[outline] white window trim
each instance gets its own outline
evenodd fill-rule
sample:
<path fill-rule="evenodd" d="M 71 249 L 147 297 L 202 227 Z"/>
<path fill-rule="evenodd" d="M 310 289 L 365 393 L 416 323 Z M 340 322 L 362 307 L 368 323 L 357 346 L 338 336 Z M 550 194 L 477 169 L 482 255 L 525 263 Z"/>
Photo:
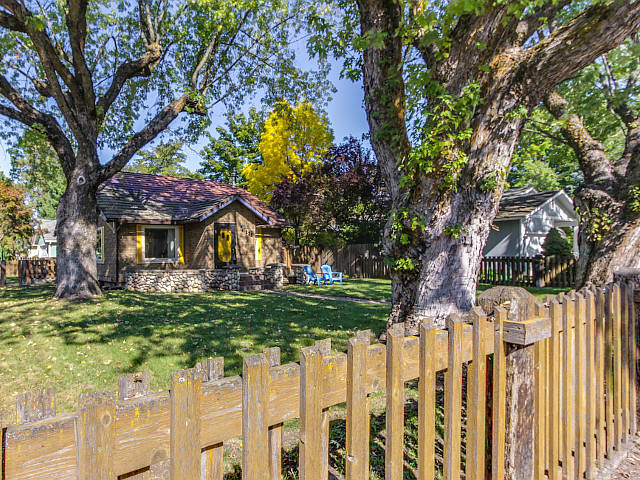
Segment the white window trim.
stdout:
<path fill-rule="evenodd" d="M 165 264 L 175 264 L 179 263 L 180 257 L 179 249 L 180 247 L 180 230 L 179 226 L 169 225 L 143 225 L 142 232 L 142 258 L 144 264 L 158 263 Z M 176 249 L 175 247 L 176 254 L 176 258 L 146 258 L 146 229 L 174 229 L 175 233 Z"/>
<path fill-rule="evenodd" d="M 97 255 L 96 253 L 96 258 L 97 264 L 104 264 L 104 254 L 105 256 L 104 247 L 104 227 L 98 227 L 96 231 L 100 232 L 100 247 L 101 255 L 99 259 Z M 49 249 L 50 251 L 50 246 Z"/>

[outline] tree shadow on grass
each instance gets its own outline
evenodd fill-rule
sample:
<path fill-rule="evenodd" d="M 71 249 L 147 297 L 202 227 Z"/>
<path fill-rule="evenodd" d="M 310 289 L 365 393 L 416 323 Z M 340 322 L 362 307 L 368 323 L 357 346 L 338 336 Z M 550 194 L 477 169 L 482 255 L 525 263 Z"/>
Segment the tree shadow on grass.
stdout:
<path fill-rule="evenodd" d="M 217 292 L 186 294 L 152 294 L 124 291 L 107 291 L 104 296 L 82 303 L 49 299 L 53 293 L 53 286 L 13 287 L 0 292 L 0 346 L 11 347 L 35 334 L 55 336 L 74 356 L 65 360 L 74 361 L 76 349 L 91 349 L 86 362 L 96 361 L 95 356 L 102 355 L 102 364 L 107 357 L 120 365 L 119 374 L 152 369 L 156 386 L 167 386 L 171 371 L 192 366 L 206 357 L 225 356 L 225 371 L 227 376 L 241 373 L 243 356 L 262 352 L 265 347 L 281 347 L 283 363 L 299 361 L 299 348 L 311 345 L 316 339 L 332 338 L 335 350 L 342 351 L 355 330 L 370 329 L 377 335 L 383 330 L 389 307 L 296 297 L 260 292 Z"/>

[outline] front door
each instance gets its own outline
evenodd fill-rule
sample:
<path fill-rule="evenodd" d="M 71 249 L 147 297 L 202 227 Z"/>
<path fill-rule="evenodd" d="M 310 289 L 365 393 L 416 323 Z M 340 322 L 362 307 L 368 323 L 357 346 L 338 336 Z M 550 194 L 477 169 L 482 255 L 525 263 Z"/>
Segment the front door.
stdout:
<path fill-rule="evenodd" d="M 231 265 L 235 265 L 237 261 L 236 254 L 236 225 L 232 223 L 216 223 L 214 226 L 214 242 L 215 268 L 219 268 Z"/>

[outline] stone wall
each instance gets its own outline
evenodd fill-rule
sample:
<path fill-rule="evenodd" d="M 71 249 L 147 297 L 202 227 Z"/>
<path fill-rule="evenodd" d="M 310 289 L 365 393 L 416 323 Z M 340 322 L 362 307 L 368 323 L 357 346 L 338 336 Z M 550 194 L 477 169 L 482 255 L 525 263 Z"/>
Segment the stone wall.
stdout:
<path fill-rule="evenodd" d="M 308 284 L 311 280 L 309 276 L 304 269 L 307 264 L 292 264 L 291 266 L 295 276 L 295 280 L 296 284 Z"/>
<path fill-rule="evenodd" d="M 206 270 L 206 284 L 208 290 L 239 290 L 240 270 L 237 268 L 225 268 L 223 269 L 216 269 Z"/>
<path fill-rule="evenodd" d="M 274 263 L 269 265 L 267 269 L 265 269 L 265 275 L 267 279 L 271 285 L 274 289 L 279 290 L 284 287 L 284 268 L 287 266 L 283 263 Z"/>
<path fill-rule="evenodd" d="M 210 290 L 237 290 L 239 286 L 239 269 L 202 269 L 200 270 L 176 270 L 172 271 L 150 270 L 130 270 L 125 272 L 125 289 L 134 291 L 145 292 L 182 293 L 204 292 Z"/>

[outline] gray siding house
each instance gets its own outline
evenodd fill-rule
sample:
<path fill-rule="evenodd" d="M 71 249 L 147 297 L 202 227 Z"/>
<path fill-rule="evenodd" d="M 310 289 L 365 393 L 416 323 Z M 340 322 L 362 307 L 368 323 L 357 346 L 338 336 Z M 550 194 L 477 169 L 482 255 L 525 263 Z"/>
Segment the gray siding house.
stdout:
<path fill-rule="evenodd" d="M 533 188 L 520 188 L 505 191 L 501 200 L 500 207 L 495 219 L 483 253 L 485 257 L 533 257 L 542 253 L 542 246 L 549 231 L 554 228 L 571 228 L 574 233 L 573 252 L 576 257 L 578 252 L 577 239 L 578 220 L 571 198 L 562 190 L 543 192 L 538 192 Z"/>
<path fill-rule="evenodd" d="M 57 223 L 55 219 L 41 219 L 35 235 L 32 239 L 29 254 L 29 258 L 55 258 L 57 255 L 57 238 L 55 234 L 56 224 Z"/>

